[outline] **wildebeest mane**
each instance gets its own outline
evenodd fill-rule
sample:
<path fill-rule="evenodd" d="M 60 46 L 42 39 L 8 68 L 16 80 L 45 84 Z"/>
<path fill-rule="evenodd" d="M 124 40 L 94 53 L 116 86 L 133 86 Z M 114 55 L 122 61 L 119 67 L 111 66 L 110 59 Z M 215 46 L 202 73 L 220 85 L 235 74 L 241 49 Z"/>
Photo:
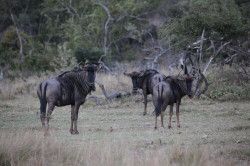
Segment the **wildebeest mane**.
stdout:
<path fill-rule="evenodd" d="M 151 69 L 149 69 L 147 70 L 139 72 L 141 73 L 138 79 L 141 84 L 148 76 L 159 73 L 157 70 Z"/>
<path fill-rule="evenodd" d="M 174 98 L 174 102 L 176 102 L 176 100 L 184 95 L 185 95 L 186 91 L 186 82 L 184 77 L 180 76 L 167 76 L 165 79 L 165 81 L 169 83 L 173 93 Z"/>
<path fill-rule="evenodd" d="M 76 87 L 78 89 L 76 90 L 82 94 L 88 93 L 90 89 L 91 86 L 93 86 L 92 84 L 86 81 L 86 78 L 84 78 L 84 73 L 85 71 L 81 69 L 74 69 L 71 71 L 67 71 L 63 73 L 58 76 L 57 75 L 57 80 L 59 81 L 63 88 L 66 92 L 73 92 Z"/>

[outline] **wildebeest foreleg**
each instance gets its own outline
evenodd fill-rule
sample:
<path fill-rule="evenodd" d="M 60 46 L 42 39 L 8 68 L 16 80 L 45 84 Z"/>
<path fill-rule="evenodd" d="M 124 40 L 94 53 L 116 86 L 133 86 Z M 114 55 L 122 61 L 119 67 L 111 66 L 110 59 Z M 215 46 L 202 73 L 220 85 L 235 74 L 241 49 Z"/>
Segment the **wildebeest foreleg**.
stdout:
<path fill-rule="evenodd" d="M 76 106 L 72 105 L 71 106 L 71 122 L 70 133 L 73 134 L 74 128 L 73 130 L 73 126 L 74 112 L 74 107 Z"/>
<path fill-rule="evenodd" d="M 169 119 L 168 129 L 169 128 L 170 130 L 171 126 L 171 121 L 173 113 L 173 105 L 170 105 Z"/>
<path fill-rule="evenodd" d="M 72 105 L 71 108 L 71 124 L 70 133 L 73 134 L 79 134 L 78 130 L 77 129 L 77 125 L 78 113 L 80 105 L 78 104 L 74 105 Z"/>
<path fill-rule="evenodd" d="M 74 125 L 74 134 L 79 134 L 78 129 L 77 131 L 77 126 L 78 114 L 80 105 L 76 105 L 75 108 L 75 112 Z"/>
<path fill-rule="evenodd" d="M 176 111 L 177 123 L 177 127 L 181 128 L 180 127 L 179 116 L 179 109 L 180 103 L 178 101 L 176 104 Z"/>
<path fill-rule="evenodd" d="M 143 94 L 144 96 L 144 110 L 143 115 L 146 115 L 147 113 L 147 94 Z"/>

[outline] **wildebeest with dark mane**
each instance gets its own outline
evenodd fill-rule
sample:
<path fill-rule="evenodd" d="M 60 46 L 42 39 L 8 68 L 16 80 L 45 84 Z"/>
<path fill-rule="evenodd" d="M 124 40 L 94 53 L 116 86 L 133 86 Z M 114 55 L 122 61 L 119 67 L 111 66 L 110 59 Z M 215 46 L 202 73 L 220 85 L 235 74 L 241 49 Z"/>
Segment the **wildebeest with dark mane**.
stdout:
<path fill-rule="evenodd" d="M 49 120 L 53 111 L 56 106 L 60 107 L 62 106 L 71 105 L 71 121 L 70 134 L 78 134 L 77 125 L 78 114 L 80 106 L 85 102 L 85 98 L 91 91 L 95 90 L 95 75 L 97 68 L 97 64 L 86 64 L 83 68 L 77 69 L 70 71 L 65 72 L 56 77 L 43 81 L 39 86 L 37 92 L 40 102 L 40 116 L 43 128 L 46 128 L 47 132 L 49 128 Z M 45 110 L 47 106 L 47 111 Z M 47 128 L 46 125 L 46 121 L 47 123 Z"/>
<path fill-rule="evenodd" d="M 143 115 L 146 115 L 147 113 L 147 95 L 152 94 L 153 94 L 153 89 L 154 85 L 152 83 L 152 79 L 154 75 L 161 75 L 162 80 L 163 79 L 167 78 L 165 76 L 161 74 L 156 70 L 152 69 L 148 69 L 148 70 L 138 72 L 134 71 L 135 72 L 127 73 L 125 71 L 124 75 L 129 76 L 131 78 L 133 86 L 133 91 L 131 92 L 136 93 L 136 92 L 138 89 L 142 89 L 143 90 L 144 102 L 144 110 Z"/>
<path fill-rule="evenodd" d="M 179 110 L 181 102 L 182 97 L 186 95 L 187 95 L 191 98 L 192 98 L 194 93 L 192 91 L 193 76 L 189 75 L 187 71 L 187 68 L 185 66 L 185 72 L 183 76 L 169 76 L 161 82 L 159 82 L 154 86 L 152 95 L 153 101 L 155 108 L 154 113 L 155 111 L 155 129 L 157 129 L 157 118 L 160 114 L 161 116 L 161 126 L 164 127 L 163 120 L 164 113 L 163 115 L 163 113 L 166 109 L 169 104 L 170 106 L 169 119 L 168 128 L 171 128 L 171 121 L 173 113 L 173 106 L 175 102 L 176 104 L 176 111 L 177 123 L 177 127 L 180 127 L 179 116 Z"/>

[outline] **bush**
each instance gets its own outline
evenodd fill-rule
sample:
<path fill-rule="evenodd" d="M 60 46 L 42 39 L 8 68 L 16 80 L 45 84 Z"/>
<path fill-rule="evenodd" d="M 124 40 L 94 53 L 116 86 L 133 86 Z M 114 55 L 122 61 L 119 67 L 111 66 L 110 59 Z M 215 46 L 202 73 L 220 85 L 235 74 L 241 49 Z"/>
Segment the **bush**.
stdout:
<path fill-rule="evenodd" d="M 250 85 L 249 78 L 247 79 L 243 79 L 239 78 L 239 74 L 232 68 L 226 68 L 226 69 L 219 72 L 218 73 L 218 69 L 213 69 L 217 72 L 211 71 L 212 72 L 208 75 L 208 79 L 211 83 L 207 92 L 208 97 L 212 99 L 221 100 L 223 101 L 228 100 L 249 100 L 250 98 Z"/>
<path fill-rule="evenodd" d="M 81 48 L 77 48 L 75 51 L 74 55 L 78 63 L 83 63 L 87 60 L 91 62 L 97 62 L 102 55 L 103 55 L 103 51 L 100 50 L 102 49 L 96 48 L 89 49 Z"/>
<path fill-rule="evenodd" d="M 191 0 L 190 3 L 183 3 L 184 2 L 188 2 L 184 0 L 183 1 L 182 4 L 176 5 L 176 8 L 171 10 L 178 10 L 179 6 L 183 8 L 185 14 L 181 16 L 181 12 L 178 16 L 174 16 L 174 17 L 170 23 L 168 22 L 160 31 L 162 37 L 167 36 L 171 39 L 172 43 L 177 45 L 180 48 L 182 48 L 188 44 L 195 41 L 198 38 L 196 37 L 201 35 L 203 29 L 205 28 L 206 32 L 210 38 L 216 39 L 220 39 L 222 38 L 226 40 L 233 39 L 248 33 L 247 25 L 244 20 L 239 8 L 234 0 L 227 0 L 229 1 L 221 0 Z"/>

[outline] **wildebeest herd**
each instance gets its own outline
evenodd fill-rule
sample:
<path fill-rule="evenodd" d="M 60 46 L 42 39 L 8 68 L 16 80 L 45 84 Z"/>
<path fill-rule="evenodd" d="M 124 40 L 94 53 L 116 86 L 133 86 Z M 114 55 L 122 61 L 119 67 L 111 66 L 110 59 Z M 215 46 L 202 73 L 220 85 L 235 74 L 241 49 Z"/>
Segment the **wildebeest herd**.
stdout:
<path fill-rule="evenodd" d="M 56 106 L 60 107 L 62 106 L 71 105 L 71 121 L 70 134 L 78 134 L 77 125 L 78 114 L 80 106 L 85 102 L 86 97 L 90 92 L 95 90 L 95 82 L 96 72 L 98 69 L 98 65 L 86 63 L 84 67 L 65 72 L 53 78 L 43 81 L 39 86 L 37 92 L 38 97 L 40 101 L 40 116 L 43 128 L 47 131 L 49 130 L 49 120 L 53 111 Z M 171 128 L 171 121 L 173 113 L 173 107 L 175 103 L 176 106 L 177 127 L 180 127 L 179 116 L 179 111 L 181 100 L 183 96 L 187 95 L 192 99 L 194 92 L 193 88 L 194 73 L 190 74 L 189 73 L 186 66 L 183 66 L 184 74 L 176 76 L 166 76 L 158 72 L 157 70 L 151 69 L 140 71 L 136 71 L 129 73 L 124 73 L 125 76 L 129 76 L 131 78 L 133 87 L 132 93 L 136 93 L 138 89 L 142 89 L 144 98 L 144 110 L 143 115 L 147 115 L 147 95 L 151 94 L 153 100 L 155 119 L 155 129 L 157 129 L 157 117 L 161 114 L 161 126 L 164 127 L 163 120 L 164 112 L 169 104 L 170 107 L 168 128 Z"/>

